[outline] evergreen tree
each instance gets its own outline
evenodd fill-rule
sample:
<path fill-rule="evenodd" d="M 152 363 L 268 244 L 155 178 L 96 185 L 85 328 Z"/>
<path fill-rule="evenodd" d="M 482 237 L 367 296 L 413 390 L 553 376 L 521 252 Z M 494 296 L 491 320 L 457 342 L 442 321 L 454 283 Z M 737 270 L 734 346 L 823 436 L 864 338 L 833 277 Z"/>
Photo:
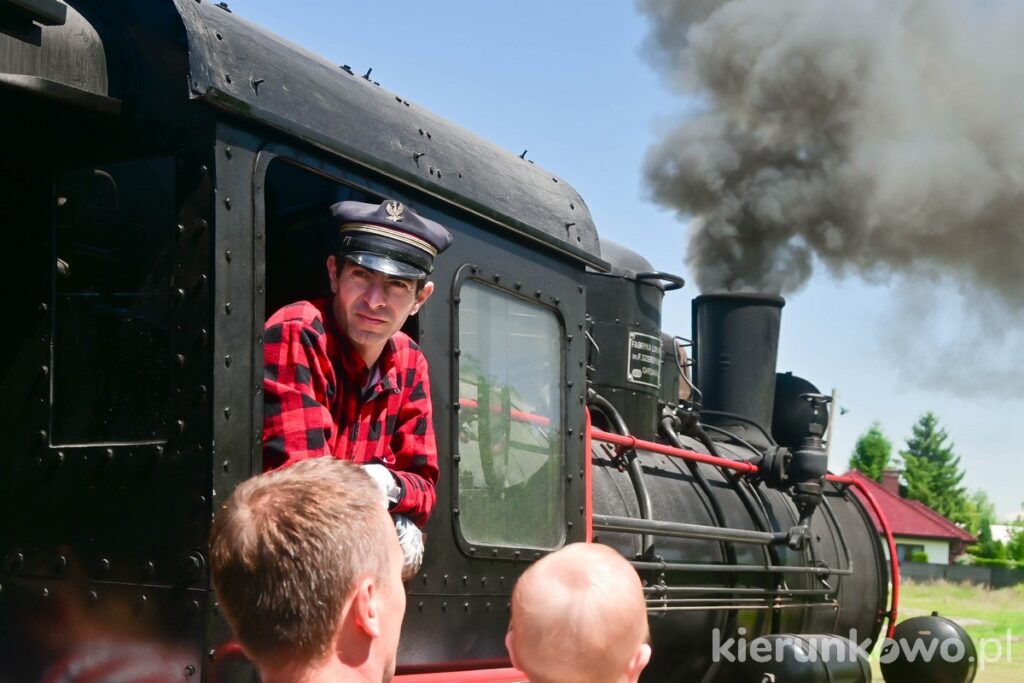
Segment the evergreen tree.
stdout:
<path fill-rule="evenodd" d="M 996 512 L 995 507 L 985 492 L 981 490 L 976 490 L 970 496 L 965 507 L 966 510 L 964 524 L 966 530 L 973 535 L 979 537 L 979 541 L 984 541 L 987 533 L 987 538 L 991 541 L 991 525 L 996 522 Z"/>
<path fill-rule="evenodd" d="M 849 469 L 855 469 L 877 481 L 881 481 L 883 471 L 889 466 L 892 453 L 892 444 L 882 431 L 878 421 L 871 424 L 869 429 L 858 438 L 849 462 Z"/>
<path fill-rule="evenodd" d="M 904 476 L 908 485 L 908 497 L 920 501 L 954 522 L 969 523 L 971 515 L 964 487 L 960 486 L 964 473 L 960 468 L 960 458 L 954 454 L 952 444 L 947 444 L 948 433 L 939 426 L 936 416 L 930 412 L 926 412 L 913 427 L 911 437 L 907 439 L 907 449 L 900 453 L 904 463 Z"/>

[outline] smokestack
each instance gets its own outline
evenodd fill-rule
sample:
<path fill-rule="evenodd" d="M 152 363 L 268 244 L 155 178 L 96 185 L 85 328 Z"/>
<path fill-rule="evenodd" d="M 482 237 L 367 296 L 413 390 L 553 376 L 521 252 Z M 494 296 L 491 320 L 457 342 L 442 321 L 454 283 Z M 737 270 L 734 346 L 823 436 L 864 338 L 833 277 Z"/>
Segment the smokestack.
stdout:
<path fill-rule="evenodd" d="M 751 293 L 716 293 L 701 295 L 694 299 L 692 311 L 695 336 L 695 382 L 701 393 L 704 410 L 708 412 L 701 417 L 704 422 L 729 429 L 755 446 L 765 447 L 769 444 L 759 429 L 750 425 L 746 420 L 754 421 L 766 431 L 771 429 L 775 389 L 776 363 L 781 314 L 785 301 L 781 296 Z M 716 411 L 733 415 L 716 415 L 709 412 Z"/>

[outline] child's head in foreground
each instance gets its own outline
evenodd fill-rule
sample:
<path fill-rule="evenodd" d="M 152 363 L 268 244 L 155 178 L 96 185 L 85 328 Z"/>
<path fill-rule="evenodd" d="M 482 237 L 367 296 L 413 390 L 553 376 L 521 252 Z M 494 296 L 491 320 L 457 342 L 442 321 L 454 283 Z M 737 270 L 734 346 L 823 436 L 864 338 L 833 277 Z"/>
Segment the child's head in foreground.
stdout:
<path fill-rule="evenodd" d="M 609 547 L 598 544 L 576 543 L 538 560 L 517 582 L 512 598 L 512 615 L 506 643 L 514 665 L 529 676 L 531 683 L 633 683 L 651 657 L 645 600 L 642 585 L 635 570 L 623 557 Z"/>

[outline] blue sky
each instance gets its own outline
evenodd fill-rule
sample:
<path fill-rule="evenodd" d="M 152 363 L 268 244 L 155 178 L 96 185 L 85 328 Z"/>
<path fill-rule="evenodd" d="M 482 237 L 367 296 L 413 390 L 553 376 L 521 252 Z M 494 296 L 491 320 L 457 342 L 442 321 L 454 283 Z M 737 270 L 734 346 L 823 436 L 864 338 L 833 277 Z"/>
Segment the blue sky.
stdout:
<path fill-rule="evenodd" d="M 670 123 L 695 105 L 672 94 L 642 55 L 647 23 L 630 2 L 466 0 L 348 2 L 232 0 L 233 12 L 361 74 L 373 67 L 372 78 L 386 88 L 518 154 L 528 149 L 528 158 L 570 182 L 586 200 L 601 234 L 642 254 L 658 269 L 689 276 L 684 262 L 686 227 L 672 212 L 661 209 L 648 199 L 641 170 L 645 151 Z M 944 382 L 935 368 L 969 362 L 978 336 L 961 328 L 970 323 L 970 307 L 951 283 L 899 280 L 869 284 L 853 277 L 836 280 L 819 270 L 804 289 L 787 297 L 778 367 L 808 378 L 826 392 L 835 387 L 848 413 L 837 420 L 830 467 L 843 472 L 857 436 L 876 419 L 899 449 L 917 418 L 927 409 L 936 413 L 962 458 L 968 488 L 988 491 L 1002 516 L 1018 512 L 1024 500 L 1018 477 L 1022 472 L 1019 423 L 1024 404 L 1001 379 L 998 362 L 1015 361 L 1020 321 L 1007 319 L 1010 336 L 981 365 L 987 382 L 968 393 Z M 698 293 L 690 286 L 665 298 L 664 328 L 675 334 L 689 334 L 690 298 Z M 894 318 L 930 302 L 925 332 L 910 340 Z"/>

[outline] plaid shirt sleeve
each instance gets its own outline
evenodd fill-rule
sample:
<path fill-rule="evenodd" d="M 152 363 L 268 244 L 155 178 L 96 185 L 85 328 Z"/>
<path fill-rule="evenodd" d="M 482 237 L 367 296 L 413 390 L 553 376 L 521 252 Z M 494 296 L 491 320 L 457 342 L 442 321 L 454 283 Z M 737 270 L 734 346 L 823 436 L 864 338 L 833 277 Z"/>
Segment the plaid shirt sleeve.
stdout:
<path fill-rule="evenodd" d="M 399 349 L 399 367 L 405 368 L 403 380 L 402 401 L 397 414 L 396 426 L 391 441 L 391 448 L 395 461 L 392 471 L 401 482 L 405 494 L 391 512 L 407 515 L 418 526 L 422 527 L 429 517 L 436 501 L 435 486 L 439 475 L 437 451 L 433 424 L 427 361 L 424 356 L 410 339 L 408 346 Z"/>
<path fill-rule="evenodd" d="M 263 471 L 279 468 L 305 459 L 331 454 L 331 444 L 335 436 L 335 427 L 328 407 L 336 389 L 336 379 L 327 351 L 325 328 L 319 312 L 308 302 L 300 302 L 282 309 L 268 320 L 264 333 L 264 434 Z"/>

